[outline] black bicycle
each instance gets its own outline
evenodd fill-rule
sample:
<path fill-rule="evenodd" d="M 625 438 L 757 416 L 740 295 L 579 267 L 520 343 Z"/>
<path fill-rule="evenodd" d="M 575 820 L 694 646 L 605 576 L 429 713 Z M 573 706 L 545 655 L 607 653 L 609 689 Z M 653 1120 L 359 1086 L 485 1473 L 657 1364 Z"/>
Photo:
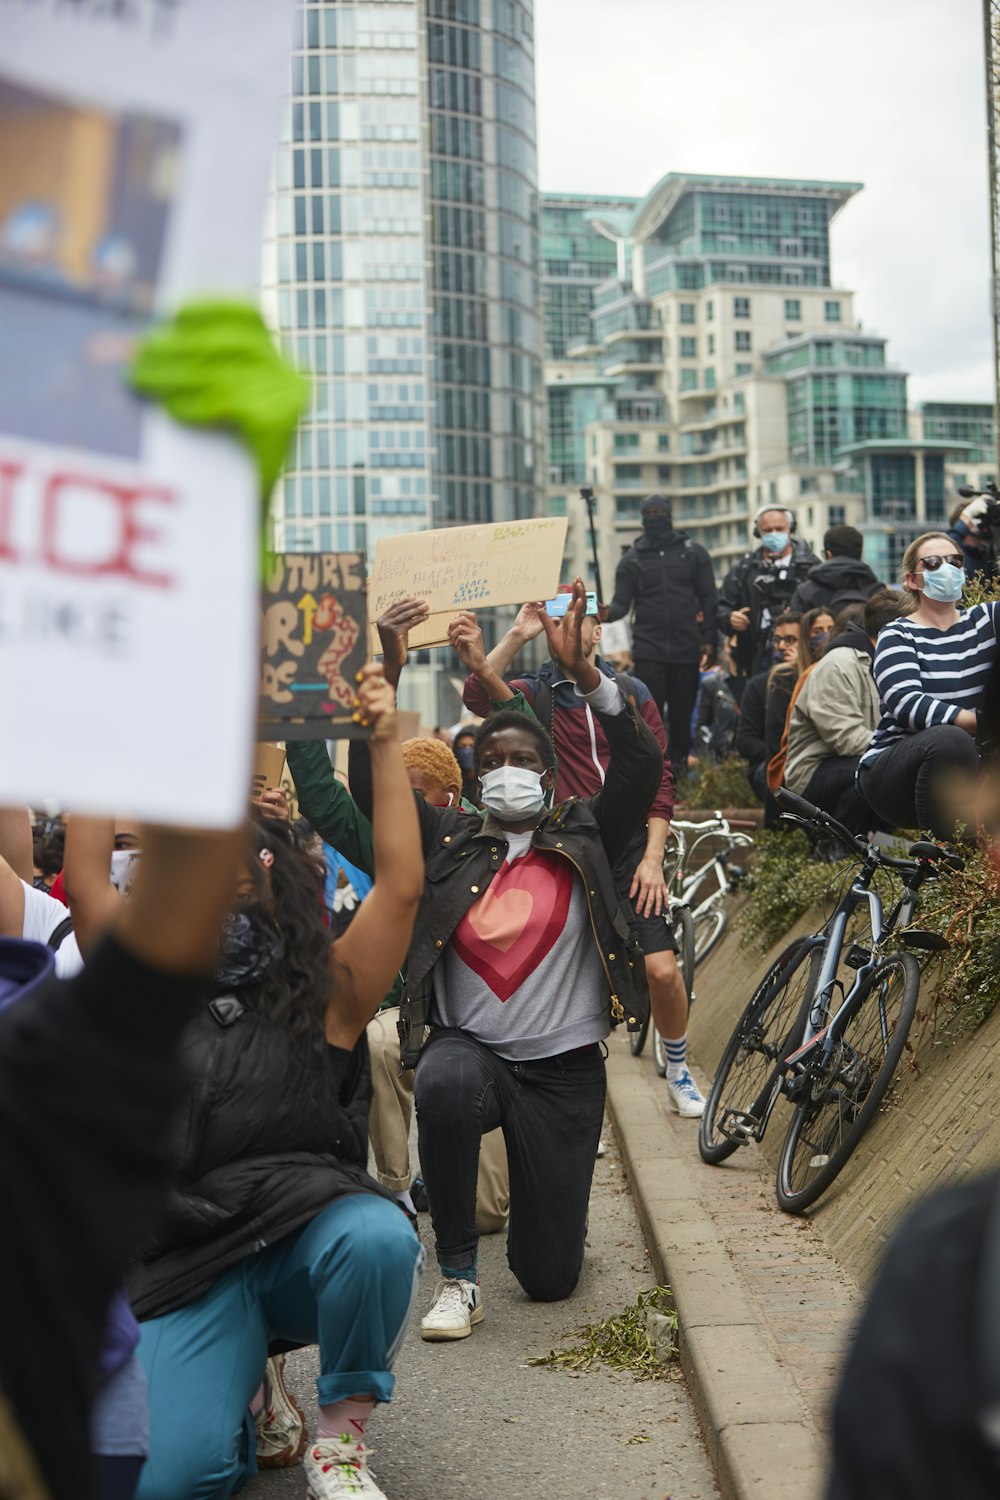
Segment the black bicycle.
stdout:
<path fill-rule="evenodd" d="M 943 866 L 961 870 L 964 861 L 953 851 L 928 842 L 914 843 L 906 859 L 895 858 L 851 833 L 829 815 L 783 788 L 775 795 L 785 820 L 834 838 L 858 859 L 858 870 L 823 928 L 790 944 L 768 970 L 737 1023 L 720 1060 L 701 1123 L 698 1148 L 704 1161 L 717 1165 L 750 1140 L 762 1141 L 778 1099 L 785 1095 L 794 1108 L 779 1160 L 776 1187 L 780 1208 L 799 1214 L 819 1198 L 846 1164 L 883 1100 L 898 1066 L 916 1008 L 921 973 L 914 955 L 895 946 L 935 951 L 948 946 L 941 935 L 911 926 L 921 886 Z M 902 878 L 903 890 L 886 918 L 874 878 L 879 870 L 891 870 Z M 859 911 L 868 915 L 852 939 L 848 932 Z M 856 976 L 848 986 L 842 967 Z"/>

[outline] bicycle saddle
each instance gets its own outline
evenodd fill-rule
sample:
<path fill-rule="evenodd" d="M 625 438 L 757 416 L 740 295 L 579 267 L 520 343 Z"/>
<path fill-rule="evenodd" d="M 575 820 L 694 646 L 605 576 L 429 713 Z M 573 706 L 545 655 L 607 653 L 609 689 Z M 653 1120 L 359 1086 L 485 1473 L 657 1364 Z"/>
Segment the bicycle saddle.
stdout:
<path fill-rule="evenodd" d="M 952 849 L 927 841 L 919 841 L 911 846 L 908 852 L 910 858 L 931 860 L 943 862 L 950 868 L 956 870 L 963 870 L 966 862 Z"/>

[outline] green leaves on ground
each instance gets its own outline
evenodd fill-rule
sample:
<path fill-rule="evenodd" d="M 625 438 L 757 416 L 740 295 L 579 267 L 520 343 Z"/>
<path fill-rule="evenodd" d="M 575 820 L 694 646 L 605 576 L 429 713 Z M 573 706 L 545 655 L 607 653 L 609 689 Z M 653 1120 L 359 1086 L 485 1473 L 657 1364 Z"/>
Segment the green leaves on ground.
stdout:
<path fill-rule="evenodd" d="M 576 1336 L 583 1341 L 570 1349 L 549 1351 L 547 1355 L 530 1360 L 528 1365 L 558 1368 L 574 1374 L 587 1372 L 597 1361 L 615 1370 L 630 1371 L 638 1379 L 655 1379 L 665 1375 L 667 1363 L 677 1358 L 677 1317 L 669 1287 L 658 1286 L 639 1294 L 637 1301 L 616 1317 L 579 1329 Z"/>

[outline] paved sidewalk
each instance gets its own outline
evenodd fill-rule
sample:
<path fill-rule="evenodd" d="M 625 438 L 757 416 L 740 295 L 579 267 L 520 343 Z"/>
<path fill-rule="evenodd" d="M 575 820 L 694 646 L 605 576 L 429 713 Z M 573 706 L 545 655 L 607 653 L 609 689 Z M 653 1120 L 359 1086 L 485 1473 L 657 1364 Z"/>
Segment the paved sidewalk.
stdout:
<path fill-rule="evenodd" d="M 721 1168 L 703 1165 L 697 1151 L 697 1121 L 681 1120 L 672 1112 L 648 1052 L 634 1060 L 624 1036 L 616 1033 L 608 1045 L 609 1109 L 657 1277 L 672 1286 L 680 1318 L 682 1360 L 725 1500 L 819 1500 L 824 1480 L 826 1412 L 841 1358 L 859 1307 L 858 1287 L 835 1262 L 810 1220 L 785 1216 L 776 1206 L 772 1170 L 756 1147 L 742 1148 Z"/>

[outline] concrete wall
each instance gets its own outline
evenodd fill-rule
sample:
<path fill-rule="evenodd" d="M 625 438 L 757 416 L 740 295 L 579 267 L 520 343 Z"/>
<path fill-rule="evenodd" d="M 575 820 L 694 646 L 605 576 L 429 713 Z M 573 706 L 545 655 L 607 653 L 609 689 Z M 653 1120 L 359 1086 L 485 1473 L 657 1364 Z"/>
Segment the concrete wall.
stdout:
<path fill-rule="evenodd" d="M 910 1040 L 918 1039 L 925 1018 L 930 1017 L 919 1051 L 919 1070 L 907 1069 L 909 1053 L 905 1053 L 899 1082 L 840 1176 L 810 1214 L 837 1260 L 864 1285 L 874 1276 L 886 1241 L 905 1212 L 922 1195 L 963 1177 L 1000 1166 L 1000 1009 L 971 1037 L 952 1043 L 933 1043 L 931 1004 L 934 989 L 924 981 Z M 766 959 L 739 948 L 740 932 L 732 923 L 721 944 L 698 970 L 689 1033 L 694 1059 L 710 1077 L 736 1020 L 767 965 L 793 935 L 813 929 L 814 919 L 805 919 Z M 764 1145 L 765 1155 L 776 1166 L 790 1108 L 783 1100 L 775 1110 Z"/>

